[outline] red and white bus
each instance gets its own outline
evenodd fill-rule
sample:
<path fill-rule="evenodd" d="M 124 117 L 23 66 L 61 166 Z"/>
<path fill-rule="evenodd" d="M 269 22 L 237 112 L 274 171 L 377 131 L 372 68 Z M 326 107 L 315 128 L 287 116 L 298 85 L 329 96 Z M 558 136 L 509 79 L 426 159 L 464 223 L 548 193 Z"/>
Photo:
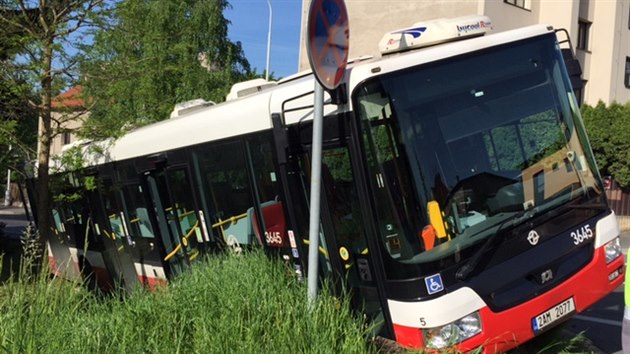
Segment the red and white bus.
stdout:
<path fill-rule="evenodd" d="M 492 22 L 484 15 L 417 24 L 386 35 L 381 43 L 382 56 L 349 62 L 340 88 L 326 96 L 323 142 L 320 257 L 320 274 L 351 290 L 352 304 L 372 321 L 375 334 L 396 340 L 400 345 L 413 348 L 441 348 L 454 345 L 463 351 L 481 347 L 488 353 L 509 350 L 581 312 L 622 284 L 624 269 L 616 217 L 608 205 L 554 28 L 540 25 L 487 35 Z M 305 72 L 275 83 L 248 82 L 225 103 L 200 107 L 168 120 L 132 131 L 118 140 L 91 144 L 100 146 L 86 155 L 87 168 L 73 175 L 77 187 L 89 176 L 90 185 L 74 203 L 82 206 L 85 235 L 102 241 L 98 267 L 87 258 L 83 262 L 129 287 L 164 283 L 202 255 L 229 248 L 263 247 L 282 256 L 300 277 L 306 272 L 314 77 Z M 56 264 L 68 263 L 63 245 L 49 248 Z"/>

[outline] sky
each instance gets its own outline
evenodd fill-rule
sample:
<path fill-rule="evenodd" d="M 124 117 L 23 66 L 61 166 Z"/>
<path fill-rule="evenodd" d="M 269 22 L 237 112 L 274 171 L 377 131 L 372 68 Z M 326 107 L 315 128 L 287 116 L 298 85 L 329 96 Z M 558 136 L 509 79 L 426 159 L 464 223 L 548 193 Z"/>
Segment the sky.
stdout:
<path fill-rule="evenodd" d="M 228 32 L 228 36 L 233 42 L 240 41 L 246 57 L 255 71 L 262 74 L 266 68 L 267 52 L 267 44 L 269 21 L 269 8 L 267 0 L 229 0 L 232 7 L 223 14 L 231 23 Z M 272 23 L 270 61 L 270 72 L 276 78 L 282 78 L 296 73 L 298 69 L 298 63 L 300 39 L 301 7 L 302 0 L 270 0 L 272 8 Z"/>

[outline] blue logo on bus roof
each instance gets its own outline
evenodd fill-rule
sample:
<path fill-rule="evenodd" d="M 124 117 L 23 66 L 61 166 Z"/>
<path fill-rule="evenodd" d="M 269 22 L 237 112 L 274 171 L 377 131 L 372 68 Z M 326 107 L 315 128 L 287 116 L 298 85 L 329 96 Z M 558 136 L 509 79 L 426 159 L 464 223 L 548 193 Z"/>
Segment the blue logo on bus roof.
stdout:
<path fill-rule="evenodd" d="M 426 31 L 426 27 L 416 27 L 418 28 L 414 28 L 406 29 L 401 31 L 395 32 L 393 32 L 393 34 L 397 34 L 399 33 L 411 35 L 414 38 L 418 38 L 420 37 L 422 33 Z"/>

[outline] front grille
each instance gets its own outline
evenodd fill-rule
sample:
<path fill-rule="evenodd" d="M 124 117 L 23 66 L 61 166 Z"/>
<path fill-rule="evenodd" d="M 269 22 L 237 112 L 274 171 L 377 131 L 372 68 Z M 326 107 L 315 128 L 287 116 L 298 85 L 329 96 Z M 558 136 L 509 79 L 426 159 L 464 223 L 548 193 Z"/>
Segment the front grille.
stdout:
<path fill-rule="evenodd" d="M 553 262 L 527 273 L 521 274 L 517 277 L 513 278 L 511 282 L 503 284 L 499 287 L 482 287 L 485 291 L 480 294 L 492 310 L 496 312 L 515 306 L 531 299 L 551 289 L 564 281 L 576 273 L 592 260 L 593 253 L 592 242 L 591 244 L 581 247 Z M 503 269 L 509 273 L 510 269 Z"/>

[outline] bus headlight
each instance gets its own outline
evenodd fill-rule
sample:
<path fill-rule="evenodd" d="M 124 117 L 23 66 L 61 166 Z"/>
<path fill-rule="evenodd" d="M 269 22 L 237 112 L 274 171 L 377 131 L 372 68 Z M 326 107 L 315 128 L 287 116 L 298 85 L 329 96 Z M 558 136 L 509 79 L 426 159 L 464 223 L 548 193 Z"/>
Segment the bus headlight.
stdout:
<path fill-rule="evenodd" d="M 607 264 L 611 263 L 612 261 L 621 256 L 622 252 L 619 237 L 618 237 L 613 240 L 609 242 L 604 246 L 606 261 Z"/>
<path fill-rule="evenodd" d="M 446 325 L 438 327 L 423 329 L 423 334 L 425 346 L 429 348 L 435 348 L 439 349 L 444 348 L 450 345 L 454 345 L 472 337 L 481 332 L 482 328 L 479 312 L 475 312 L 458 320 Z"/>

